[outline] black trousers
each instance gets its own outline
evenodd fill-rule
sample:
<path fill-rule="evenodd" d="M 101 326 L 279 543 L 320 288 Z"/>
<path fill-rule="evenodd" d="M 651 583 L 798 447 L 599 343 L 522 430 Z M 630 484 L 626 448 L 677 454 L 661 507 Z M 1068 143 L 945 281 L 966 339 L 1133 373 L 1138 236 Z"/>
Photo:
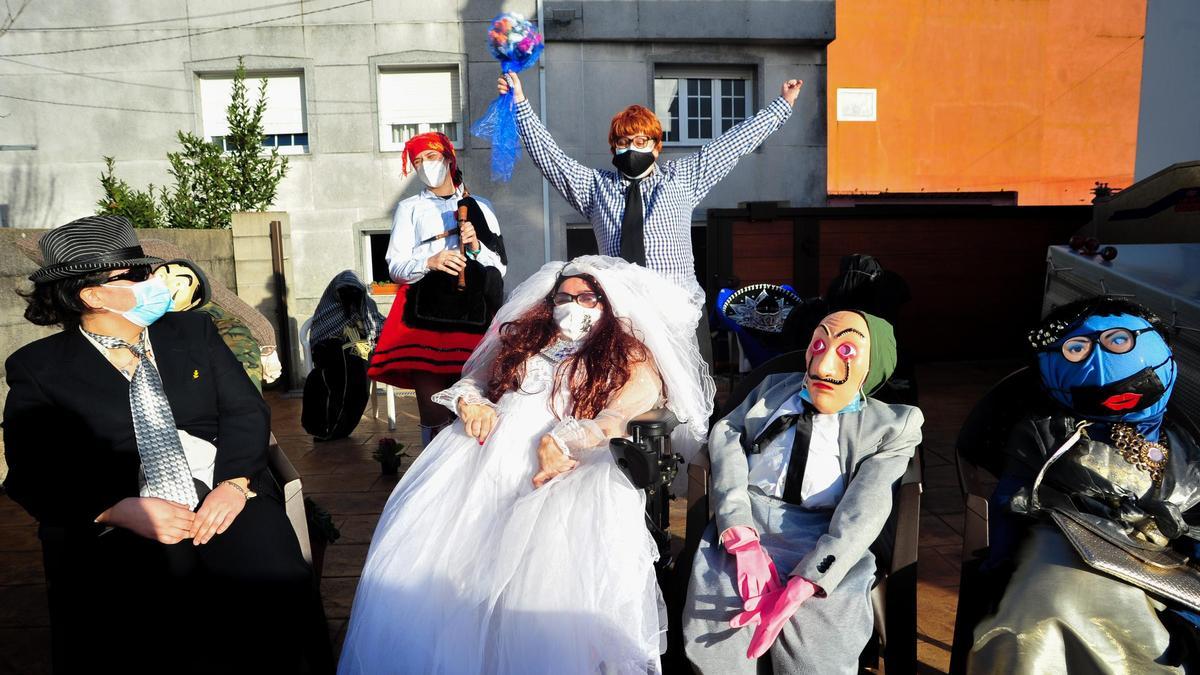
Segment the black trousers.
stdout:
<path fill-rule="evenodd" d="M 228 530 L 200 547 L 188 540 L 168 546 L 117 528 L 99 536 L 42 531 L 51 615 L 53 661 L 55 673 L 96 672 L 246 673 L 250 672 L 325 673 L 334 670 L 328 632 L 316 586 L 281 504 L 268 495 L 250 500 Z"/>

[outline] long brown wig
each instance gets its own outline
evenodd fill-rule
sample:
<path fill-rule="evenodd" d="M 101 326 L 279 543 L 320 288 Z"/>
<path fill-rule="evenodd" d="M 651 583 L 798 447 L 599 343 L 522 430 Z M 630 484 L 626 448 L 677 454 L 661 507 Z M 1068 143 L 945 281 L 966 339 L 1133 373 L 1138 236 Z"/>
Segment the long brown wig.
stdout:
<path fill-rule="evenodd" d="M 554 380 L 551 401 L 555 400 L 564 382 L 568 383 L 572 404 L 566 414 L 582 419 L 593 419 L 606 406 L 610 398 L 629 381 L 635 364 L 648 360 L 649 352 L 645 345 L 632 334 L 627 321 L 615 316 L 599 283 L 589 274 L 570 275 L 583 279 L 593 291 L 602 296 L 603 316 L 588 332 L 580 349 L 561 364 Z M 517 319 L 503 324 L 499 330 L 501 346 L 489 375 L 487 396 L 496 403 L 504 393 L 519 389 L 526 373 L 525 362 L 555 341 L 558 331 L 553 318 L 552 296 L 569 276 L 558 278 L 547 298 Z"/>

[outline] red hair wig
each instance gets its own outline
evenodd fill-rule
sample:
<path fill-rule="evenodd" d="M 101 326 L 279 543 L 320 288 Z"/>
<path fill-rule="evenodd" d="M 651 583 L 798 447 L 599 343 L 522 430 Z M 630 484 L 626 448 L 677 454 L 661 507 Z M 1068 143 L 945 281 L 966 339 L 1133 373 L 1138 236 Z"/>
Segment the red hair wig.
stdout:
<path fill-rule="evenodd" d="M 656 139 L 656 149 L 661 150 L 663 135 L 663 131 L 660 121 L 652 111 L 640 105 L 632 105 L 614 115 L 611 121 L 609 135 L 610 150 L 615 152 L 615 144 L 618 138 L 643 135 Z"/>
<path fill-rule="evenodd" d="M 564 383 L 570 388 L 571 410 L 553 412 L 573 416 L 580 419 L 593 419 L 629 380 L 634 365 L 649 359 L 648 348 L 629 331 L 627 322 L 615 316 L 605 301 L 602 318 L 589 330 L 580 349 L 561 364 L 555 378 L 551 398 L 553 403 Z M 501 349 L 492 365 L 487 388 L 487 397 L 495 403 L 507 392 L 519 390 L 526 373 L 525 363 L 554 341 L 558 332 L 553 317 L 553 306 L 548 296 L 545 301 L 538 304 L 516 320 L 504 323 L 500 329 Z M 593 291 L 603 296 L 603 290 L 591 275 L 574 275 L 584 280 Z M 560 278 L 553 289 L 557 291 L 564 278 Z"/>
<path fill-rule="evenodd" d="M 448 163 L 450 175 L 454 177 L 455 186 L 461 184 L 462 178 L 458 171 L 456 157 L 452 141 L 445 135 L 439 132 L 426 132 L 412 137 L 405 143 L 402 160 L 402 172 L 404 176 L 408 175 L 410 166 L 415 166 L 414 161 L 421 153 L 430 150 L 441 153 Z"/>

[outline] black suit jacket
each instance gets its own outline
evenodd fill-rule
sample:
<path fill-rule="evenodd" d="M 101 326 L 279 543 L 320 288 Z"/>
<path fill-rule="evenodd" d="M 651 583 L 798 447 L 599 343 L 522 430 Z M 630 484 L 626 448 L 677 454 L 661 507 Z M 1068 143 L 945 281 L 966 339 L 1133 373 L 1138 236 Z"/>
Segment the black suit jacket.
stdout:
<path fill-rule="evenodd" d="M 8 493 L 45 527 L 98 531 L 93 519 L 125 497 L 137 497 L 139 459 L 129 401 L 129 383 L 74 326 L 25 346 L 7 358 L 6 373 L 10 390 L 4 408 L 4 445 L 9 471 L 5 484 Z M 208 315 L 173 311 L 148 327 L 151 345 L 177 427 L 216 446 L 214 483 L 238 476 L 257 477 L 266 469 L 270 424 L 270 409 L 221 338 Z"/>

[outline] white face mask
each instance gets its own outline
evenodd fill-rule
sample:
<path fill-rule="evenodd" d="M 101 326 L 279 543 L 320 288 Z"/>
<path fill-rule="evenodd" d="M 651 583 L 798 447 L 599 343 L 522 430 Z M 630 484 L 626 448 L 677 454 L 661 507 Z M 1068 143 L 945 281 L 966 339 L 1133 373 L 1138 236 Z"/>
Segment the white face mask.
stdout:
<path fill-rule="evenodd" d="M 428 160 L 422 161 L 421 165 L 417 168 L 418 175 L 423 183 L 430 188 L 435 188 L 441 186 L 447 175 L 448 167 L 444 160 Z"/>
<path fill-rule="evenodd" d="M 574 341 L 581 340 L 603 315 L 601 307 L 585 308 L 575 302 L 570 302 L 562 305 L 556 305 L 553 310 L 553 317 L 560 332 L 565 338 Z"/>

